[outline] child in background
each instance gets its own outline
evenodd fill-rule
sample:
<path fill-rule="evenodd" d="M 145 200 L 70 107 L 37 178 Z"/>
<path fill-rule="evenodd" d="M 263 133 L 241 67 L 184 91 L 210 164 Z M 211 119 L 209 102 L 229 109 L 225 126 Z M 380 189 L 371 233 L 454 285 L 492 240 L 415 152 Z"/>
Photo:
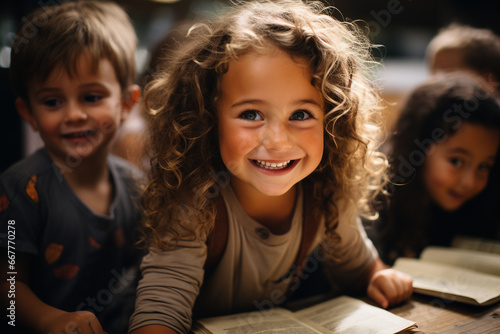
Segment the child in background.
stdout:
<path fill-rule="evenodd" d="M 149 168 L 150 159 L 146 140 L 148 131 L 146 118 L 148 117 L 144 110 L 141 103 L 138 103 L 136 107 L 132 110 L 128 118 L 120 128 L 111 149 L 112 154 L 124 158 L 146 172 Z M 154 45 L 150 51 L 150 55 L 148 64 L 139 79 L 139 84 L 141 88 L 145 87 L 147 83 L 153 79 L 155 73 L 161 72 L 162 61 L 170 52 L 175 52 L 184 39 L 190 26 L 186 22 L 175 27 L 162 37 L 162 39 Z"/>
<path fill-rule="evenodd" d="M 492 31 L 488 29 L 481 29 L 454 23 L 440 30 L 436 36 L 430 42 L 427 49 L 427 62 L 432 73 L 443 71 L 465 70 L 475 72 L 484 78 L 492 88 L 496 90 L 498 95 L 500 91 L 498 84 L 500 78 L 500 38 Z"/>
<path fill-rule="evenodd" d="M 7 268 L 7 261 L 1 261 L 2 297 L 5 306 L 15 302 L 16 327 L 8 326 L 10 331 L 20 328 L 20 332 L 55 333 L 118 333 L 126 331 L 134 299 L 122 300 L 131 289 L 134 293 L 140 254 L 134 248 L 134 233 L 140 214 L 136 205 L 138 173 L 130 164 L 107 153 L 118 128 L 140 97 L 140 90 L 134 83 L 136 76 L 135 57 L 136 35 L 127 15 L 116 3 L 82 1 L 41 8 L 31 13 L 20 27 L 12 48 L 11 81 L 17 95 L 16 106 L 19 113 L 42 136 L 45 146 L 33 155 L 14 165 L 0 176 L 0 198 L 1 246 L 15 251 L 15 261 Z M 15 272 L 15 298 L 8 297 L 9 284 L 6 279 L 7 272 Z M 36 26 L 36 34 L 26 36 L 25 32 Z"/>
<path fill-rule="evenodd" d="M 498 209 L 500 187 L 499 178 L 500 107 L 491 89 L 482 78 L 472 74 L 461 71 L 437 74 L 412 92 L 403 107 L 390 143 L 392 150 L 390 157 L 394 177 L 390 204 L 372 235 L 384 262 L 391 263 L 399 256 L 417 257 L 426 245 L 449 246 L 455 236 L 466 235 L 500 240 L 500 226 L 498 218 Z"/>
<path fill-rule="evenodd" d="M 328 270 L 348 288 L 357 288 L 383 307 L 399 303 L 411 297 L 412 279 L 405 274 L 385 268 L 357 219 L 359 213 L 371 214 L 368 201 L 383 186 L 386 158 L 375 153 L 378 128 L 371 122 L 379 112 L 378 99 L 364 72 L 369 58 L 369 44 L 352 25 L 341 23 L 329 16 L 321 4 L 283 1 L 246 1 L 214 22 L 196 25 L 191 30 L 185 46 L 175 57 L 166 61 L 168 68 L 157 76 L 145 90 L 145 104 L 152 114 L 151 131 L 155 154 L 151 168 L 150 182 L 143 195 L 146 217 L 143 225 L 144 239 L 150 248 L 141 265 L 143 277 L 138 286 L 136 306 L 129 330 L 133 333 L 189 333 L 194 310 L 194 318 L 257 309 L 283 303 L 296 275 L 304 268 L 294 266 L 294 260 L 303 252 L 325 262 Z M 217 231 L 221 220 L 228 224 L 225 249 L 214 265 L 204 269 L 208 256 L 206 240 L 212 229 Z M 207 241 L 216 243 L 220 234 L 216 231 Z M 307 234 L 310 242 L 306 248 L 300 239 Z M 319 253 L 311 254 L 319 246 Z"/>

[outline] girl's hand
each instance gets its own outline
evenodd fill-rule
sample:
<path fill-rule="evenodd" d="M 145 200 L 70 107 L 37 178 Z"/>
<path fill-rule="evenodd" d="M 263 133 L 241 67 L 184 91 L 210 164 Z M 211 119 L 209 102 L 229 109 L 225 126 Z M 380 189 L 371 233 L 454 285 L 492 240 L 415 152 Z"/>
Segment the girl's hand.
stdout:
<path fill-rule="evenodd" d="M 97 318 L 92 312 L 86 311 L 79 311 L 75 312 L 65 312 L 54 318 L 48 323 L 42 333 L 65 334 L 73 333 L 86 334 L 106 334 L 102 328 Z"/>
<path fill-rule="evenodd" d="M 383 308 L 387 308 L 391 305 L 398 304 L 410 298 L 413 291 L 412 284 L 412 277 L 405 273 L 392 269 L 382 269 L 377 271 L 371 276 L 367 290 L 367 293 L 369 297 Z"/>

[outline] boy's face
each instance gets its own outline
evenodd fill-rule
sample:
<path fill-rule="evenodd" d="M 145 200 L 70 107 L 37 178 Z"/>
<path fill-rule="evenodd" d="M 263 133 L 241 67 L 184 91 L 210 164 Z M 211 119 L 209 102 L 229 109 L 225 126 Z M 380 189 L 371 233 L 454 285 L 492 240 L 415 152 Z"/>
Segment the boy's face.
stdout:
<path fill-rule="evenodd" d="M 479 194 L 487 184 L 490 170 L 494 163 L 499 146 L 500 138 L 500 131 L 469 123 L 463 123 L 456 133 L 443 142 L 435 145 L 429 150 L 423 168 L 424 183 L 431 198 L 438 206 L 447 211 L 452 211 L 458 209 L 467 201 Z"/>
<path fill-rule="evenodd" d="M 75 167 L 80 161 L 94 157 L 105 157 L 112 141 L 121 122 L 130 110 L 130 105 L 123 102 L 121 88 L 112 65 L 109 60 L 104 58 L 99 61 L 96 73 L 92 73 L 90 58 L 86 53 L 78 58 L 77 69 L 77 74 L 70 77 L 64 68 L 60 69 L 56 68 L 44 82 L 31 81 L 28 86 L 29 107 L 21 100 L 16 101 L 19 112 L 32 126 L 34 130 L 39 132 L 45 144 L 45 148 L 53 160 L 69 167 Z"/>
<path fill-rule="evenodd" d="M 312 73 L 308 63 L 301 58 L 293 59 L 286 53 L 277 49 L 266 54 L 248 53 L 231 62 L 227 72 L 221 78 L 221 94 L 218 103 L 219 137 L 220 153 L 225 164 L 231 173 L 231 182 L 237 193 L 242 191 L 270 196 L 279 196 L 285 194 L 297 183 L 314 171 L 321 161 L 323 153 L 323 123 L 324 115 L 322 94 L 311 84 Z"/>
<path fill-rule="evenodd" d="M 464 57 L 463 51 L 459 49 L 443 49 L 436 52 L 433 59 L 431 59 L 430 64 L 430 69 L 432 73 L 440 72 L 441 71 L 447 72 L 459 70 L 468 70 L 473 71 L 466 63 Z"/>

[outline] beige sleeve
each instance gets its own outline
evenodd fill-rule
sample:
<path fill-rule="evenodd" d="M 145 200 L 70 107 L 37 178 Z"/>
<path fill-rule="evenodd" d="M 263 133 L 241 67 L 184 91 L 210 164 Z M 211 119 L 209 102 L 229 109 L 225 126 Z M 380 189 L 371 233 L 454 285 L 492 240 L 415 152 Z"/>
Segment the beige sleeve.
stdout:
<path fill-rule="evenodd" d="M 324 265 L 327 276 L 334 281 L 341 284 L 347 284 L 361 278 L 369 267 L 378 256 L 376 249 L 366 233 L 359 217 L 355 216 L 349 217 L 341 212 L 336 232 L 341 238 L 339 243 L 329 244 L 324 241 L 320 244 L 324 252 L 331 256 L 324 261 Z"/>
<path fill-rule="evenodd" d="M 163 251 L 156 249 L 150 249 L 149 253 L 145 256 L 141 264 L 142 278 L 138 284 L 135 310 L 130 320 L 129 332 L 148 325 L 164 325 L 174 330 L 178 333 L 188 333 L 190 329 L 192 320 L 192 309 L 202 283 L 204 273 L 203 268 L 206 257 L 206 247 L 205 243 L 198 241 L 180 242 L 174 250 Z"/>

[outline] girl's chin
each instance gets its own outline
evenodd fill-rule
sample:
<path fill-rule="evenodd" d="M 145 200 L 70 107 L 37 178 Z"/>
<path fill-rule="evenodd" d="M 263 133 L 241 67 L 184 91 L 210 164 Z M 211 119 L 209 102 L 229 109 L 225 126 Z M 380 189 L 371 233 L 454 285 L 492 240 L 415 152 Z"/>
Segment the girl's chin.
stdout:
<path fill-rule="evenodd" d="M 465 202 L 460 202 L 462 203 L 452 204 L 440 205 L 438 204 L 441 209 L 448 212 L 452 212 L 456 211 L 462 207 L 464 203 Z"/>
<path fill-rule="evenodd" d="M 292 189 L 293 189 L 295 185 L 290 185 L 292 186 L 282 187 L 267 187 L 259 189 L 256 189 L 263 195 L 271 197 L 277 197 L 285 195 Z"/>

